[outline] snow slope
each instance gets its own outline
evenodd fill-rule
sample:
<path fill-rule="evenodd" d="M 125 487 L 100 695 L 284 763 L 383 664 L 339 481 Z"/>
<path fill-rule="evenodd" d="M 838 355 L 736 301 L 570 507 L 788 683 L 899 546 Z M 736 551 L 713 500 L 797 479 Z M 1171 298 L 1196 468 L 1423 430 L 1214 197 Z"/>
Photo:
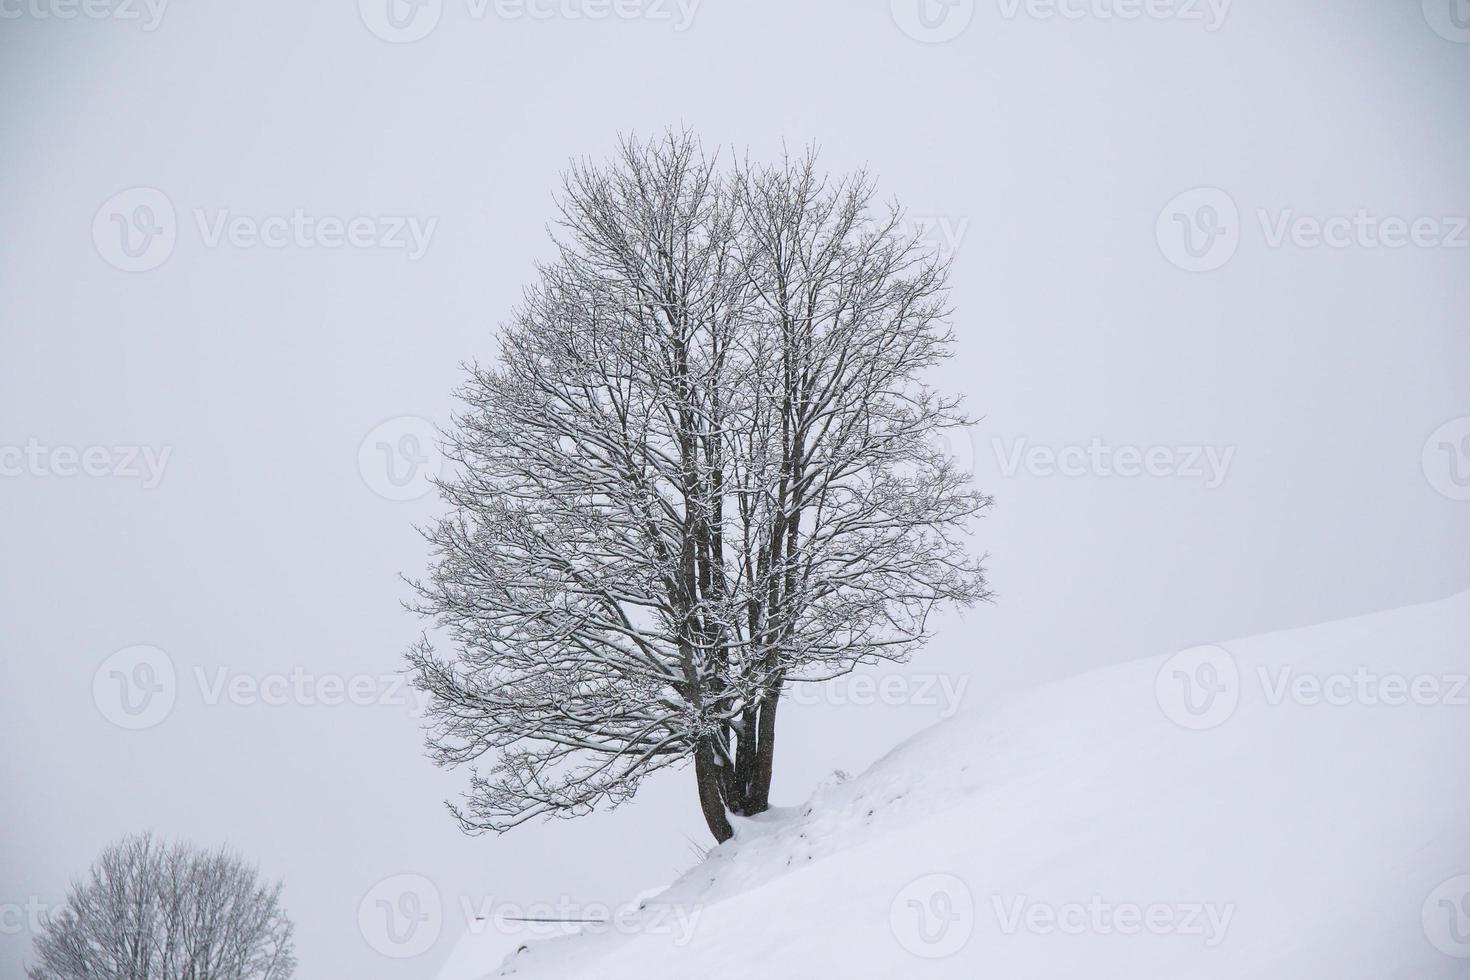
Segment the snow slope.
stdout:
<path fill-rule="evenodd" d="M 1230 978 L 1408 980 L 1470 976 L 1470 877 L 1470 819 L 1470 596 L 1469 592 L 1441 602 L 1119 665 L 1029 692 L 996 709 L 954 718 L 912 738 L 854 780 L 822 787 L 804 807 L 763 814 L 615 930 L 532 943 L 500 964 L 507 938 L 492 931 L 465 939 L 441 977 L 512 976 L 522 980 L 609 980 L 650 977 Z"/>

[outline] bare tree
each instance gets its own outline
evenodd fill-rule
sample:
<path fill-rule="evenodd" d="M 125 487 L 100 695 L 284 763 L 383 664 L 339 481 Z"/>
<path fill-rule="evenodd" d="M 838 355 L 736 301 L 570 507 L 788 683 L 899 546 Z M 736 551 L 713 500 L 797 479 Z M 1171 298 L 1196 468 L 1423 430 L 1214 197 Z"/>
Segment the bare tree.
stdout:
<path fill-rule="evenodd" d="M 255 871 L 225 849 L 206 852 L 185 844 L 162 844 L 149 835 L 131 836 L 103 851 L 86 880 L 73 883 L 63 908 L 47 920 L 34 945 L 39 962 L 27 970 L 31 980 L 287 980 L 294 975 L 293 927 L 279 904 L 280 885 L 259 884 Z"/>
<path fill-rule="evenodd" d="M 576 164 L 565 177 L 555 240 L 559 248 L 500 335 L 499 364 L 471 367 L 446 444 L 456 474 L 440 483 L 450 512 L 425 531 L 434 556 L 416 608 L 442 628 L 451 652 L 441 656 L 426 638 L 408 653 L 417 686 L 430 695 L 428 741 L 436 763 L 453 767 L 492 757 L 489 772 L 475 768 L 463 804 L 450 806 L 466 832 L 503 831 L 537 815 L 573 816 L 632 796 L 644 776 L 693 759 L 702 811 L 717 841 L 732 836 L 728 814 L 757 814 L 768 807 L 779 701 L 788 684 L 829 680 L 862 664 L 901 659 L 927 638 L 930 613 L 940 603 L 971 604 L 988 596 L 981 564 L 964 549 L 969 521 L 990 503 L 940 449 L 936 434 L 968 421 L 921 376 L 951 353 L 945 298 L 948 265 L 901 231 L 897 208 L 874 209 L 872 183 L 862 174 L 827 180 L 812 154 L 767 166 L 708 157 L 690 135 L 672 133 L 650 144 L 628 139 L 608 165 Z"/>

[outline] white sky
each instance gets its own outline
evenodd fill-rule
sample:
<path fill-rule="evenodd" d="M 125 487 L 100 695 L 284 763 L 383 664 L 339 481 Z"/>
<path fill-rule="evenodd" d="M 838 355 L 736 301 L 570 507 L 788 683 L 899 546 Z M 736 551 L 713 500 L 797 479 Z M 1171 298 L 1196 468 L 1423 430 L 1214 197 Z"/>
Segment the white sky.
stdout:
<path fill-rule="evenodd" d="M 959 237 L 954 294 L 959 354 L 943 375 L 985 419 L 963 449 L 999 503 L 980 528 L 999 602 L 952 622 L 907 672 L 967 683 L 961 711 L 1056 676 L 1191 645 L 1441 597 L 1470 586 L 1470 503 L 1454 499 L 1453 458 L 1423 451 L 1431 432 L 1470 413 L 1470 248 L 1270 245 L 1284 217 L 1439 219 L 1470 214 L 1470 46 L 1435 32 L 1419 2 L 1240 0 L 1216 29 L 1181 19 L 1112 20 L 1073 0 L 1081 19 L 1043 19 L 1007 0 L 979 0 L 963 34 L 939 45 L 902 31 L 885 1 L 703 0 L 685 31 L 673 20 L 475 17 L 469 0 L 444 0 L 436 28 L 413 44 L 380 40 L 351 2 L 171 3 L 152 32 L 137 21 L 38 18 L 59 0 L 0 0 L 0 71 L 7 107 L 0 131 L 0 447 L 48 446 L 44 462 L 0 478 L 0 775 L 8 802 L 0 870 L 0 974 L 11 975 L 30 948 L 20 906 L 54 901 L 107 841 L 137 828 L 235 845 L 285 882 L 304 976 L 431 977 L 464 927 L 459 900 L 616 900 L 672 877 L 707 840 L 688 772 L 661 779 L 622 811 L 491 839 L 464 839 L 440 807 L 465 781 L 426 762 L 413 720 L 402 706 L 208 703 L 215 681 L 305 672 L 316 678 L 390 675 L 418 630 L 395 574 L 423 568 L 424 549 L 412 526 L 437 510 L 433 500 L 388 501 L 359 468 L 359 446 L 385 419 L 445 419 L 462 360 L 494 356 L 492 333 L 543 253 L 556 175 L 571 155 L 605 155 L 619 132 L 687 123 L 711 142 L 764 154 L 817 139 L 834 171 L 867 162 L 887 192 Z M 823 705 L 787 710 L 778 749 L 777 803 L 795 804 L 832 768 L 859 769 L 940 714 L 939 705 Z M 425 250 L 207 244 L 221 211 L 255 221 L 300 210 L 312 217 L 435 220 Z M 1015 449 L 1084 447 L 1234 451 L 1218 487 L 1190 474 L 1128 478 L 1004 472 Z M 164 650 L 178 674 L 176 705 L 157 726 L 132 732 L 109 722 L 94 700 L 93 676 L 112 653 L 141 643 Z M 443 929 L 417 958 L 383 958 L 359 929 L 358 903 L 386 876 L 424 874 L 447 906 Z M 1171 264 L 1155 233 L 1164 205 L 1191 187 L 1221 188 L 1239 209 L 1237 252 L 1221 268 L 1191 274 Z M 106 201 L 135 186 L 161 190 L 178 219 L 173 251 L 151 271 L 123 272 L 108 263 Z M 161 481 L 61 475 L 55 446 L 169 449 Z"/>

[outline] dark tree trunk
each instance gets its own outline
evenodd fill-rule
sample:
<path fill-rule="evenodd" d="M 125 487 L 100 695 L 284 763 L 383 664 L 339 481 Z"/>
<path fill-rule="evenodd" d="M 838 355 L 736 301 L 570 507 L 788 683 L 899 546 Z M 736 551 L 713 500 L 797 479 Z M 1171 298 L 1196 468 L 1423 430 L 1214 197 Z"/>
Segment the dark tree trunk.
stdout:
<path fill-rule="evenodd" d="M 746 804 L 750 814 L 759 813 L 769 809 L 769 796 L 773 770 L 776 711 L 779 700 L 779 694 L 769 696 L 762 701 L 759 716 L 755 756 L 753 762 Z"/>
<path fill-rule="evenodd" d="M 695 771 L 701 807 L 708 827 L 717 842 L 722 843 L 733 837 L 733 829 L 728 819 L 722 787 L 722 775 L 716 762 L 713 748 L 706 742 L 701 742 L 695 751 Z"/>

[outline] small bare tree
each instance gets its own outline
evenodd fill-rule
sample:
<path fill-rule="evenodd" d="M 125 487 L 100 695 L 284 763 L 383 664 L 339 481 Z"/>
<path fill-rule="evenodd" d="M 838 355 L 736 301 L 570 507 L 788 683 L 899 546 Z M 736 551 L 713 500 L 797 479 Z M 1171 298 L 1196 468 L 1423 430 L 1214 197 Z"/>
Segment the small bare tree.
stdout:
<path fill-rule="evenodd" d="M 702 811 L 717 841 L 731 837 L 729 814 L 757 814 L 768 807 L 779 700 L 788 684 L 828 680 L 863 664 L 903 658 L 926 638 L 930 612 L 941 603 L 971 604 L 988 596 L 981 565 L 964 550 L 967 523 L 990 503 L 941 450 L 936 435 L 967 420 L 921 376 L 950 354 L 945 262 L 902 233 L 896 208 L 875 212 L 866 175 L 826 180 L 811 155 L 766 166 L 708 158 L 687 133 L 649 143 L 626 139 L 610 165 L 576 164 L 564 179 L 557 252 L 500 335 L 499 364 L 472 367 L 445 446 L 457 473 L 440 483 L 450 513 L 425 531 L 434 556 L 417 608 L 445 632 L 452 651 L 444 657 L 426 639 L 408 653 L 416 684 L 430 695 L 429 746 L 439 765 L 456 766 L 494 756 L 489 772 L 474 771 L 463 805 L 450 805 L 466 832 L 503 831 L 539 814 L 570 816 L 627 799 L 652 772 L 693 759 Z"/>
<path fill-rule="evenodd" d="M 280 885 L 267 886 L 258 882 L 256 872 L 227 850 L 205 852 L 185 844 L 162 844 L 147 834 L 129 837 L 103 851 L 86 880 L 73 883 L 62 910 L 48 918 L 34 944 L 38 962 L 27 970 L 31 980 L 287 980 L 294 974 L 293 927 L 279 904 Z"/>

